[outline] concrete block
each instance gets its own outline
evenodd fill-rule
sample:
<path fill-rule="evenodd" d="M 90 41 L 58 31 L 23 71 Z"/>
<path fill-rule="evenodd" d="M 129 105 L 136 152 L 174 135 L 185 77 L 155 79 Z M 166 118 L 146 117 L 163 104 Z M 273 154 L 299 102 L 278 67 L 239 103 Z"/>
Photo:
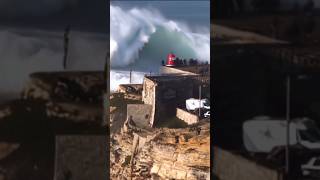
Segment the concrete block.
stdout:
<path fill-rule="evenodd" d="M 197 123 L 198 121 L 199 123 L 199 118 L 198 116 L 191 113 L 182 109 L 178 108 L 177 107 L 176 114 L 177 118 L 181 119 L 182 120 L 188 124 L 188 125 Z"/>

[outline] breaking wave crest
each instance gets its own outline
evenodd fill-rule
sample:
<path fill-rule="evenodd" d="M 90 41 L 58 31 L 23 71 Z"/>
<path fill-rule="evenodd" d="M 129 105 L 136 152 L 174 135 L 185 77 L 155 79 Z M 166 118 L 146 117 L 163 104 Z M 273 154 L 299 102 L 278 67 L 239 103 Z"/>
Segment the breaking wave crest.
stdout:
<path fill-rule="evenodd" d="M 34 72 L 59 71 L 64 71 L 63 66 L 63 31 L 59 32 L 52 32 L 34 29 L 7 28 L 1 27 L 0 30 L 0 53 L 1 57 L 0 62 L 0 97 L 4 92 L 5 94 L 12 93 L 18 95 L 26 84 L 29 79 L 29 75 Z M 71 38 L 69 46 L 69 50 L 67 66 L 67 71 L 76 71 L 80 70 L 84 71 L 97 70 L 103 70 L 105 62 L 106 50 L 108 40 L 105 34 L 101 34 L 73 31 L 72 31 L 70 36 Z"/>
<path fill-rule="evenodd" d="M 158 72 L 162 60 L 164 60 L 169 52 L 173 52 L 179 57 L 188 59 L 191 58 L 196 58 L 201 61 L 205 62 L 210 62 L 210 34 L 208 28 L 201 32 L 192 32 L 185 23 L 165 19 L 158 11 L 154 10 L 139 8 L 133 8 L 129 10 L 123 10 L 121 7 L 110 5 L 110 15 L 111 19 L 110 24 L 110 43 L 111 69 L 111 90 L 115 90 L 118 84 L 129 83 L 129 77 L 128 72 L 129 68 L 133 70 L 133 74 L 138 74 L 135 78 L 135 83 L 141 83 L 143 79 L 143 74 L 146 74 L 150 72 Z"/>
<path fill-rule="evenodd" d="M 130 10 L 126 11 L 117 6 L 110 5 L 111 26 L 110 37 L 110 45 L 111 63 L 112 67 L 124 67 L 134 63 L 141 63 L 136 60 L 145 61 L 144 63 L 148 63 L 161 62 L 161 58 L 165 58 L 167 53 L 173 51 L 178 57 L 193 58 L 197 58 L 202 61 L 209 61 L 210 57 L 210 45 L 209 30 L 206 32 L 191 32 L 185 24 L 166 19 L 160 14 L 150 10 L 134 8 Z"/>

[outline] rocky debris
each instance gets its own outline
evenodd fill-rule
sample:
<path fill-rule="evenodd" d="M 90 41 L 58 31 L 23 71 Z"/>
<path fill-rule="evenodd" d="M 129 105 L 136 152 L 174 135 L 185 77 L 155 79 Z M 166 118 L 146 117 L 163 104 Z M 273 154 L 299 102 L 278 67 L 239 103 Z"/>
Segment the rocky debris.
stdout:
<path fill-rule="evenodd" d="M 27 84 L 22 93 L 22 98 L 27 101 L 40 102 L 44 104 L 45 114 L 50 118 L 56 120 L 55 124 L 62 127 L 58 129 L 63 129 L 63 123 L 72 123 L 94 125 L 105 126 L 105 119 L 102 104 L 104 85 L 103 72 L 88 71 L 86 72 L 71 71 L 69 72 L 44 72 L 34 73 L 30 75 L 30 80 Z"/>
<path fill-rule="evenodd" d="M 0 119 L 6 118 L 7 117 L 11 115 L 12 114 L 12 110 L 10 106 L 3 105 L 5 106 L 1 107 L 0 108 Z"/>
<path fill-rule="evenodd" d="M 126 99 L 137 100 L 141 101 L 142 100 L 142 96 L 141 95 L 131 94 L 125 94 L 124 97 Z"/>
<path fill-rule="evenodd" d="M 116 111 L 117 107 L 110 106 L 109 111 L 110 109 L 110 113 L 114 113 L 112 112 Z"/>
<path fill-rule="evenodd" d="M 119 110 L 121 108 L 117 107 L 116 107 L 112 113 L 110 113 L 109 122 L 110 120 L 110 129 L 111 133 L 113 133 L 119 131 L 125 120 L 125 118 L 126 114 L 125 114 Z"/>
<path fill-rule="evenodd" d="M 22 93 L 22 98 L 25 99 L 34 99 L 49 100 L 50 96 L 50 91 L 52 88 L 52 86 L 50 84 L 46 83 L 40 79 L 38 79 L 32 78 L 27 84 Z"/>
<path fill-rule="evenodd" d="M 12 153 L 14 151 L 18 149 L 20 145 L 17 143 L 16 143 L 0 142 L 0 160 L 4 159 L 6 157 Z"/>
<path fill-rule="evenodd" d="M 134 123 L 133 119 L 129 118 L 127 118 L 125 122 L 124 123 L 124 124 L 120 130 L 121 134 L 127 133 L 132 134 L 136 132 L 142 133 L 143 132 L 149 132 L 150 130 L 149 131 L 146 129 L 141 128 L 136 126 L 135 121 Z"/>
<path fill-rule="evenodd" d="M 129 99 L 139 101 L 143 100 L 142 99 L 142 95 L 141 97 L 142 91 L 142 84 L 123 84 L 119 85 L 118 93 L 120 93 L 124 95 L 124 99 Z"/>
<path fill-rule="evenodd" d="M 101 124 L 102 118 L 102 107 L 97 105 L 98 106 L 94 106 L 92 105 L 88 106 L 87 104 L 79 104 L 71 103 L 63 102 L 65 103 L 59 102 L 51 102 L 53 101 L 46 103 L 46 113 L 48 117 L 55 118 L 60 118 L 65 119 L 76 122 L 96 122 L 97 124 Z"/>
<path fill-rule="evenodd" d="M 121 84 L 120 86 L 119 84 L 118 92 L 124 93 L 127 94 L 133 94 L 137 95 L 142 94 L 143 86 L 142 84 Z"/>
<path fill-rule="evenodd" d="M 139 179 L 210 179 L 210 125 L 208 121 L 195 125 L 202 131 L 199 133 L 192 128 L 172 129 L 167 128 L 146 130 L 135 127 L 134 124 L 127 120 L 124 125 L 120 133 L 115 134 L 111 139 L 110 155 L 111 159 L 111 178 L 116 179 Z M 138 147 L 135 153 L 132 153 L 134 141 L 138 136 Z M 130 167 L 130 161 L 132 157 L 133 161 L 132 167 Z"/>
<path fill-rule="evenodd" d="M 102 92 L 104 88 L 103 76 L 103 72 L 44 72 L 40 73 L 35 73 L 30 75 L 30 80 L 27 84 L 22 93 L 22 99 L 34 99 L 41 100 L 58 99 L 62 101 L 72 101 L 93 103 L 102 102 Z"/>
<path fill-rule="evenodd" d="M 1 138 L 0 147 L 0 179 L 11 180 L 29 179 L 36 180 L 59 178 L 64 180 L 68 179 L 104 179 L 105 166 L 106 148 L 99 145 L 105 146 L 106 136 L 109 130 L 102 125 L 103 114 L 102 103 L 103 79 L 102 72 L 47 72 L 45 73 L 35 73 L 30 75 L 30 79 L 23 90 L 21 99 L 12 100 L 4 105 L 0 105 L 0 120 L 1 124 L 0 129 Z M 54 136 L 57 134 L 79 134 L 80 138 L 70 138 L 65 141 Z M 96 134 L 103 136 L 98 140 L 90 139 L 91 134 Z M 62 164 L 60 170 L 56 167 Z"/>

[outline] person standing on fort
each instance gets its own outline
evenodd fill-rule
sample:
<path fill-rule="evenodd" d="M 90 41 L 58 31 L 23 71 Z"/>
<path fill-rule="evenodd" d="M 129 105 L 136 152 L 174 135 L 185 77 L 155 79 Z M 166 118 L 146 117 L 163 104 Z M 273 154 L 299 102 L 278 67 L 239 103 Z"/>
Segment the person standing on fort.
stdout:
<path fill-rule="evenodd" d="M 70 26 L 68 25 L 65 30 L 64 37 L 64 51 L 63 64 L 63 68 L 66 69 L 67 64 L 68 50 L 69 40 Z"/>
<path fill-rule="evenodd" d="M 187 66 L 187 60 L 185 58 L 183 61 L 184 66 Z"/>

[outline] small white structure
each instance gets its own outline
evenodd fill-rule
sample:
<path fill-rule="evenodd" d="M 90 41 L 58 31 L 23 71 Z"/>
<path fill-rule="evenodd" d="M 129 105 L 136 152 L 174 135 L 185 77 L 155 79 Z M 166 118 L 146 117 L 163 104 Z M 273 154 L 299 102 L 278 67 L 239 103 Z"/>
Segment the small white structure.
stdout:
<path fill-rule="evenodd" d="M 305 176 L 311 176 L 317 178 L 319 178 L 320 176 L 320 157 L 312 157 L 306 164 L 302 164 L 301 166 L 302 174 Z"/>
<path fill-rule="evenodd" d="M 186 102 L 186 109 L 190 111 L 191 110 L 202 109 L 202 108 L 210 110 L 210 106 L 209 101 L 208 99 L 201 99 L 201 100 L 193 98 L 189 98 L 191 99 L 187 99 Z"/>
<path fill-rule="evenodd" d="M 243 139 L 244 145 L 247 150 L 251 152 L 258 152 L 269 153 L 273 148 L 281 146 L 285 146 L 287 142 L 287 122 L 283 119 L 273 119 L 266 117 L 262 117 L 249 120 L 243 123 Z M 289 125 L 289 144 L 292 145 L 300 144 L 301 145 L 308 149 L 320 149 L 320 130 L 316 126 L 313 120 L 305 118 L 299 118 L 291 121 Z"/>

